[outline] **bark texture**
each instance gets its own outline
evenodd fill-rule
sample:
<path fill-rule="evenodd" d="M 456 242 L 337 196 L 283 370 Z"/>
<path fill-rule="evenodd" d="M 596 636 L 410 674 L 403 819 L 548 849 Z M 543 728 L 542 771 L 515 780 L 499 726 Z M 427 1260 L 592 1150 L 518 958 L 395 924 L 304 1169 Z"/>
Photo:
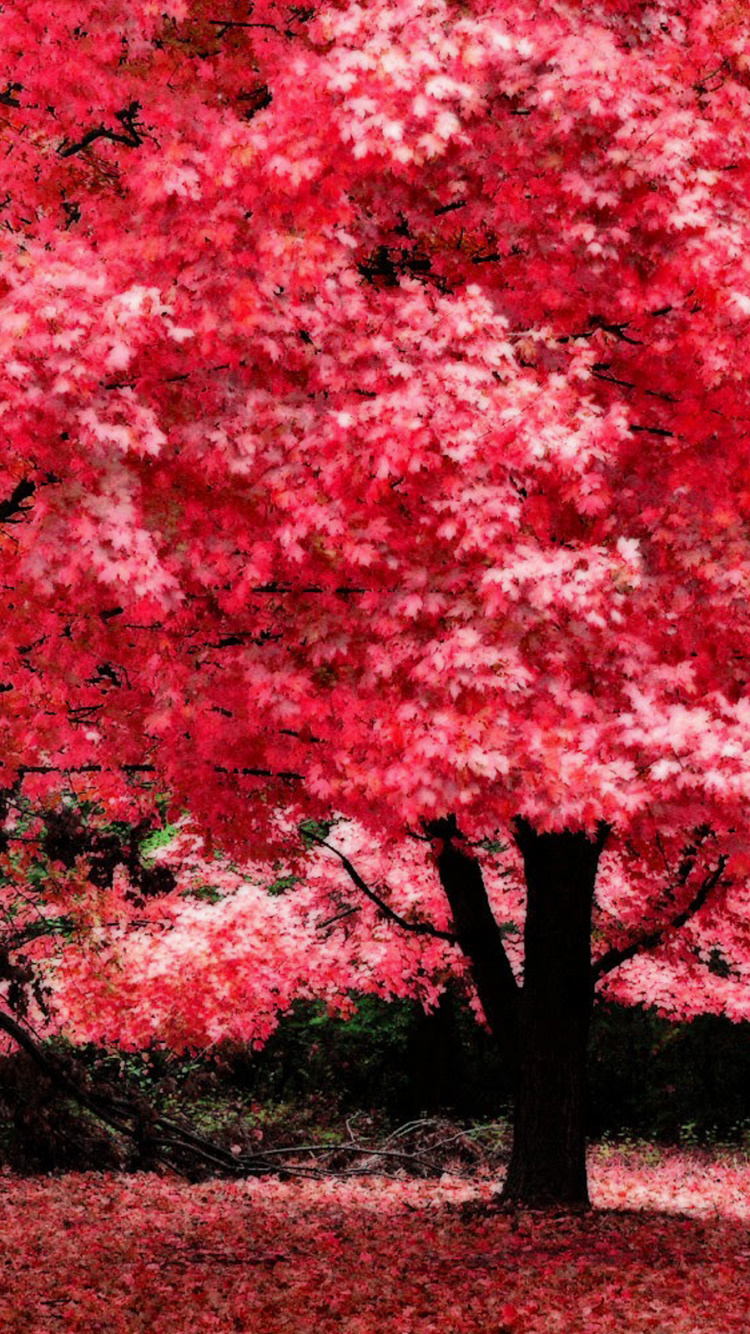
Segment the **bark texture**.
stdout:
<path fill-rule="evenodd" d="M 518 1061 L 512 1154 L 503 1194 L 505 1201 L 532 1206 L 587 1207 L 589 1203 L 586 1168 L 586 1056 L 593 1000 L 591 957 L 591 916 L 597 867 L 607 831 L 602 827 L 596 840 L 572 831 L 538 835 L 526 821 L 517 821 L 516 836 L 525 864 L 527 891 L 524 980 L 518 1004 Z"/>

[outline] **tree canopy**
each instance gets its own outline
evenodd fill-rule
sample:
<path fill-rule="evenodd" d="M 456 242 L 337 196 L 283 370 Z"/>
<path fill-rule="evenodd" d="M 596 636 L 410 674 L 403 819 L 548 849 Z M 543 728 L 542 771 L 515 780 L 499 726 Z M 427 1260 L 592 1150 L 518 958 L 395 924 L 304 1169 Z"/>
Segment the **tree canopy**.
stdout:
<path fill-rule="evenodd" d="M 750 326 L 750 77 L 747 6 L 692 3 L 501 4 L 489 0 L 323 3 L 316 9 L 229 0 L 218 14 L 202 0 L 89 0 L 63 6 L 9 1 L 0 14 L 3 251 L 0 263 L 1 495 L 3 790 L 45 803 L 62 783 L 133 820 L 156 791 L 235 863 L 302 862 L 321 903 L 360 877 L 374 912 L 399 917 L 436 950 L 469 949 L 456 901 L 443 899 L 450 856 L 483 866 L 497 922 L 521 920 L 534 839 L 581 838 L 602 857 L 596 888 L 594 979 L 682 1015 L 708 1007 L 747 1017 L 750 567 L 747 357 Z M 510 994 L 523 965 L 498 932 L 494 956 Z M 216 922 L 242 902 L 236 895 L 200 919 Z M 315 862 L 297 828 L 320 829 Z"/>

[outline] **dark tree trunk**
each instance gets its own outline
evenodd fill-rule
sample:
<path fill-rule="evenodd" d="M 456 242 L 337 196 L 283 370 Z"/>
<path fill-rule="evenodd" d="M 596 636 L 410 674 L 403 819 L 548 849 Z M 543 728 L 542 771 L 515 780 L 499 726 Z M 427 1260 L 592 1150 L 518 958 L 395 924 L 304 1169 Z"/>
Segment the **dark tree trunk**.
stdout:
<path fill-rule="evenodd" d="M 502 1198 L 506 1201 L 529 1206 L 588 1206 L 585 1118 L 587 1044 L 593 1004 L 594 976 L 591 960 L 591 917 L 598 862 L 609 829 L 602 823 L 594 840 L 579 832 L 539 834 L 523 819 L 516 820 L 516 840 L 523 857 L 527 890 L 523 987 L 517 985 L 506 953 L 501 932 L 490 908 L 479 863 L 461 838 L 454 816 L 427 824 L 426 832 L 443 843 L 437 857 L 440 879 L 451 908 L 456 939 L 466 958 L 490 1029 L 506 1060 L 515 1088 L 513 1150 Z"/>
<path fill-rule="evenodd" d="M 591 957 L 591 914 L 598 861 L 607 831 L 603 828 L 595 841 L 580 833 L 537 834 L 524 820 L 516 823 L 517 842 L 524 859 L 527 887 L 524 978 L 518 1009 L 518 1065 L 512 1154 L 502 1199 L 531 1206 L 586 1207 L 589 1202 L 587 1189 L 585 1115 L 587 1045 L 593 1000 Z"/>
<path fill-rule="evenodd" d="M 443 889 L 450 905 L 457 942 L 469 963 L 472 977 L 488 1026 L 499 1046 L 511 1076 L 515 1075 L 518 1050 L 517 1014 L 519 990 L 503 944 L 502 934 L 490 907 L 480 865 L 475 857 L 452 840 L 459 837 L 455 818 L 433 821 L 426 829 L 431 836 L 444 840 L 438 856 L 438 869 Z"/>

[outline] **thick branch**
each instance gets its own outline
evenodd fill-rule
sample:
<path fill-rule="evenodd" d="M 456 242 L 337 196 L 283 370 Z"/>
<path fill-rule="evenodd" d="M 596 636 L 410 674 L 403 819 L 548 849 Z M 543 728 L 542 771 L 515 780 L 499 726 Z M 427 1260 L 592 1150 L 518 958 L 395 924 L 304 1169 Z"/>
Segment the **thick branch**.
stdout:
<path fill-rule="evenodd" d="M 518 1006 L 520 991 L 504 946 L 502 933 L 490 906 L 479 861 L 454 842 L 460 835 L 454 817 L 430 822 L 425 829 L 429 837 L 442 840 L 442 846 L 437 858 L 440 879 L 451 909 L 458 944 L 470 965 L 471 975 L 489 1027 L 502 1049 L 512 1071 L 516 1068 L 518 1056 Z"/>
<path fill-rule="evenodd" d="M 705 877 L 693 898 L 687 906 L 661 926 L 652 931 L 643 933 L 629 944 L 621 948 L 612 948 L 593 964 L 592 974 L 595 981 L 612 971 L 641 952 L 653 950 L 662 944 L 667 935 L 679 929 L 703 907 L 709 895 L 721 879 L 728 860 L 727 855 L 722 855 L 714 871 Z"/>
<path fill-rule="evenodd" d="M 140 105 L 137 101 L 133 101 L 125 108 L 115 112 L 115 117 L 120 123 L 123 128 L 122 132 L 109 129 L 102 125 L 87 132 L 79 142 L 62 147 L 58 150 L 59 156 L 65 158 L 83 151 L 99 139 L 106 139 L 112 142 L 131 148 L 137 148 L 142 144 L 143 138 L 136 125 L 136 118 L 140 109 Z"/>
<path fill-rule="evenodd" d="M 313 833 L 308 831 L 305 837 L 330 851 L 338 857 L 350 878 L 360 891 L 376 905 L 387 919 L 393 922 L 401 928 L 416 934 L 427 935 L 447 942 L 454 945 L 459 943 L 457 935 L 437 928 L 431 923 L 419 921 L 411 921 L 403 917 L 395 911 L 374 891 L 365 882 L 349 859 L 337 849 Z"/>
<path fill-rule="evenodd" d="M 0 501 L 0 523 L 18 523 L 23 516 L 28 513 L 30 507 L 22 503 L 33 495 L 36 489 L 35 483 L 27 479 L 23 479 L 17 483 L 8 499 Z"/>
<path fill-rule="evenodd" d="M 128 1133 L 122 1118 L 113 1110 L 108 1113 L 104 1111 L 53 1062 L 45 1054 L 24 1027 L 6 1013 L 0 1011 L 0 1029 L 9 1035 L 33 1060 L 46 1076 L 73 1098 L 82 1106 L 91 1111 L 111 1127 Z"/>
<path fill-rule="evenodd" d="M 238 1157 L 169 1119 L 158 1115 L 152 1108 L 139 1107 L 119 1098 L 109 1098 L 95 1092 L 90 1093 L 69 1077 L 54 1060 L 50 1060 L 25 1028 L 5 1012 L 0 1011 L 0 1029 L 8 1034 L 54 1084 L 109 1127 L 136 1141 L 146 1141 L 156 1156 L 169 1163 L 164 1148 L 173 1147 L 229 1174 L 244 1174 L 250 1171 L 269 1171 L 264 1165 L 256 1165 L 255 1159 Z"/>

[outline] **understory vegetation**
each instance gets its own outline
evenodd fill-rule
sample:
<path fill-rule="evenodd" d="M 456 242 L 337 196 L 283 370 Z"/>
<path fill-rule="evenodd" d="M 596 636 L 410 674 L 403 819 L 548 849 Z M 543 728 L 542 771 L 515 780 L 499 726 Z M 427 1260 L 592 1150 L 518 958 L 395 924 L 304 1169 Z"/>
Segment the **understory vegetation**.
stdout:
<path fill-rule="evenodd" d="M 172 1119 L 233 1155 L 252 1156 L 258 1172 L 268 1173 L 284 1156 L 285 1169 L 374 1171 L 398 1156 L 397 1168 L 412 1175 L 503 1170 L 510 1143 L 510 1083 L 495 1045 L 456 993 L 448 992 L 436 1011 L 427 1014 L 414 1001 L 384 1003 L 373 997 L 360 997 L 357 1011 L 348 1021 L 328 1015 L 321 1004 L 297 1004 L 261 1052 L 226 1044 L 213 1052 L 181 1057 L 159 1049 L 138 1053 L 69 1048 L 57 1040 L 44 1049 L 67 1077 L 111 1100 L 127 1095 L 136 1108 L 139 1131 L 126 1137 L 105 1123 L 20 1052 L 3 1060 L 0 1082 L 0 1162 L 21 1173 L 79 1170 L 144 1170 L 159 1162 L 149 1125 L 155 1112 Z M 670 1024 L 646 1010 L 601 1003 L 595 1011 L 589 1081 L 589 1130 L 601 1146 L 629 1147 L 657 1161 L 669 1146 L 750 1149 L 750 1045 L 748 1027 L 705 1015 L 688 1024 Z M 168 1161 L 189 1176 L 212 1174 L 212 1163 L 178 1155 Z"/>

